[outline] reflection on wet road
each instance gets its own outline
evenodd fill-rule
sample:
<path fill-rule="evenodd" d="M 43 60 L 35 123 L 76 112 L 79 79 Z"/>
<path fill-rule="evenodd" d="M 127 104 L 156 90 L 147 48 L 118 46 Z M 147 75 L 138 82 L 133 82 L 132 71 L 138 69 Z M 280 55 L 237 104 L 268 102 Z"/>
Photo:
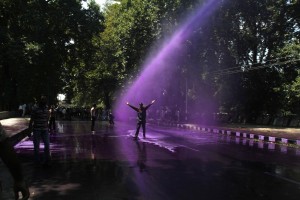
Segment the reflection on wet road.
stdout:
<path fill-rule="evenodd" d="M 20 143 L 16 148 L 23 161 L 26 176 L 29 182 L 32 199 L 71 199 L 75 200 L 82 199 L 96 200 L 101 199 L 138 199 L 160 200 L 205 199 L 215 200 L 252 199 L 299 199 L 300 193 L 300 156 L 299 149 L 267 143 L 259 142 L 254 140 L 232 137 L 220 134 L 205 133 L 183 130 L 148 126 L 146 139 L 140 138 L 137 142 L 132 139 L 135 129 L 134 124 L 125 124 L 117 123 L 115 127 L 111 127 L 104 123 L 98 123 L 94 133 L 90 132 L 90 122 L 58 122 L 58 132 L 51 134 L 51 148 L 52 164 L 51 168 L 45 169 L 33 165 L 32 161 L 33 149 L 31 140 L 26 140 Z"/>

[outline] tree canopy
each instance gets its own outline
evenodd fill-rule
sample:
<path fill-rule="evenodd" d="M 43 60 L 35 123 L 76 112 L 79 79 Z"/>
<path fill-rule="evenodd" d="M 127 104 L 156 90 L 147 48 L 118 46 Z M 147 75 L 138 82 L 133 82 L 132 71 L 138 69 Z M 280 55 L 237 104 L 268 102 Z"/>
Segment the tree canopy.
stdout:
<path fill-rule="evenodd" d="M 130 0 L 110 1 L 102 9 L 93 1 L 88 1 L 88 7 L 83 9 L 81 0 L 31 0 L 17 1 L 1 0 L 0 5 L 0 51 L 0 76 L 1 80 L 0 95 L 1 99 L 0 106 L 1 110 L 15 109 L 20 102 L 30 102 L 41 93 L 47 95 L 51 103 L 56 103 L 57 94 L 64 93 L 70 103 L 79 106 L 85 106 L 96 103 L 110 109 L 116 97 L 116 91 L 121 90 L 140 73 L 141 67 L 150 53 L 159 50 L 160 44 L 180 26 L 183 20 L 196 10 L 198 6 L 208 2 L 204 0 Z M 176 92 L 182 96 L 182 106 L 186 100 L 191 104 L 201 104 L 209 100 L 218 103 L 215 112 L 236 112 L 244 115 L 248 119 L 264 114 L 299 114 L 300 110 L 299 76 L 300 30 L 299 1 L 293 0 L 286 1 L 278 0 L 265 1 L 251 0 L 219 0 L 217 9 L 205 24 L 193 27 L 193 34 L 184 44 L 184 52 L 180 57 L 181 61 L 178 68 L 179 79 Z M 187 83 L 183 80 L 187 75 L 189 78 Z"/>

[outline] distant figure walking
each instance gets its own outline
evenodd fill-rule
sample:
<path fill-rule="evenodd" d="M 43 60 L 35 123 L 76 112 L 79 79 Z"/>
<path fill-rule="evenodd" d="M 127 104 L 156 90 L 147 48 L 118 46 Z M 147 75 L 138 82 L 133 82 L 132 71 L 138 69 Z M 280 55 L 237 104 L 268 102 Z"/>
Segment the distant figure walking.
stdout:
<path fill-rule="evenodd" d="M 25 102 L 22 106 L 22 117 L 25 117 L 26 111 L 27 104 L 26 106 Z"/>
<path fill-rule="evenodd" d="M 108 118 L 109 122 L 109 124 L 113 126 L 114 124 L 114 115 L 111 113 L 113 112 L 109 112 Z"/>
<path fill-rule="evenodd" d="M 135 137 L 133 138 L 137 139 L 139 134 L 140 127 L 142 126 L 143 132 L 143 136 L 145 139 L 146 135 L 146 112 L 149 107 L 156 101 L 154 99 L 149 105 L 145 106 L 141 102 L 139 105 L 140 107 L 138 108 L 133 106 L 128 103 L 130 102 L 127 102 L 128 107 L 129 106 L 137 112 L 137 127 L 135 135 Z"/>
<path fill-rule="evenodd" d="M 92 125 L 91 123 L 91 131 L 95 131 L 95 127 L 96 115 L 96 104 L 93 104 L 93 105 L 90 111 Z"/>
<path fill-rule="evenodd" d="M 42 96 L 39 102 L 38 101 L 38 106 L 34 106 L 32 112 L 30 121 L 29 126 L 29 130 L 33 130 L 33 137 L 34 149 L 35 161 L 38 165 L 41 161 L 39 154 L 40 146 L 40 141 L 42 138 L 44 145 L 44 162 L 43 164 L 46 168 L 50 163 L 50 145 L 48 127 L 49 111 L 47 107 L 47 100 L 45 96 Z"/>
<path fill-rule="evenodd" d="M 52 105 L 49 110 L 49 131 L 54 131 L 55 133 L 56 129 L 55 118 L 56 113 L 54 105 Z"/>
<path fill-rule="evenodd" d="M 18 108 L 19 116 L 22 117 L 23 113 L 23 104 L 20 104 Z"/>

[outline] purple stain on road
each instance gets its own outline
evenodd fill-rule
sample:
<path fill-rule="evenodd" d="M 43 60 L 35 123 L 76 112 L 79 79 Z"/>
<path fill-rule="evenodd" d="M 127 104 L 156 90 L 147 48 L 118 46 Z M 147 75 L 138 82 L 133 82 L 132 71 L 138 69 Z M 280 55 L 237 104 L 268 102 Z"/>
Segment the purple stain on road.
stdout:
<path fill-rule="evenodd" d="M 209 0 L 200 6 L 197 12 L 193 13 L 179 29 L 174 33 L 172 37 L 163 44 L 160 51 L 149 58 L 143 67 L 143 70 L 133 83 L 124 90 L 121 93 L 115 106 L 114 112 L 118 120 L 126 120 L 136 113 L 126 105 L 127 100 L 131 104 L 137 106 L 141 101 L 145 105 L 149 104 L 154 98 L 156 102 L 152 109 L 159 109 L 163 106 L 170 105 L 180 105 L 184 108 L 185 94 L 178 94 L 178 82 L 181 81 L 181 85 L 183 85 L 188 77 L 182 80 L 182 74 L 178 73 L 179 66 L 181 65 L 184 53 L 184 49 L 183 46 L 188 39 L 193 35 L 195 28 L 199 27 L 204 24 L 211 15 L 218 7 L 219 0 Z M 191 110 L 199 111 L 200 107 L 194 109 L 188 108 Z M 201 105 L 202 108 L 207 106 L 205 105 Z"/>

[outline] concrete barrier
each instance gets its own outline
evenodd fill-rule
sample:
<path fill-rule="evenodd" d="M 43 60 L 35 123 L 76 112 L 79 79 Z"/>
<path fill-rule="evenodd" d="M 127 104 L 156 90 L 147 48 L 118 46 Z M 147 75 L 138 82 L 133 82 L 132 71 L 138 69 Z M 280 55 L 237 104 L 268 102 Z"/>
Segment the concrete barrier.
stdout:
<path fill-rule="evenodd" d="M 260 141 L 267 141 L 273 143 L 275 143 L 294 144 L 300 146 L 300 140 L 295 140 L 283 138 L 279 138 L 270 136 L 266 136 L 262 134 L 256 134 L 244 132 L 221 129 L 199 126 L 188 124 L 176 124 L 174 125 L 178 127 L 176 128 L 180 128 L 194 130 L 206 132 L 217 133 L 219 133 L 223 135 L 239 137 L 245 138 L 249 138 L 250 140 L 249 144 L 251 147 L 254 143 L 254 140 L 252 139 L 256 139 Z M 274 148 L 273 144 L 270 144 L 270 149 L 274 149 Z"/>
<path fill-rule="evenodd" d="M 274 137 L 269 137 L 269 142 L 276 142 L 276 138 Z"/>
<path fill-rule="evenodd" d="M 265 136 L 261 135 L 258 135 L 259 140 L 264 140 Z"/>
<path fill-rule="evenodd" d="M 17 115 L 16 114 L 18 113 L 11 111 L 1 111 L 0 114 L 0 120 L 10 118 L 16 117 Z"/>

